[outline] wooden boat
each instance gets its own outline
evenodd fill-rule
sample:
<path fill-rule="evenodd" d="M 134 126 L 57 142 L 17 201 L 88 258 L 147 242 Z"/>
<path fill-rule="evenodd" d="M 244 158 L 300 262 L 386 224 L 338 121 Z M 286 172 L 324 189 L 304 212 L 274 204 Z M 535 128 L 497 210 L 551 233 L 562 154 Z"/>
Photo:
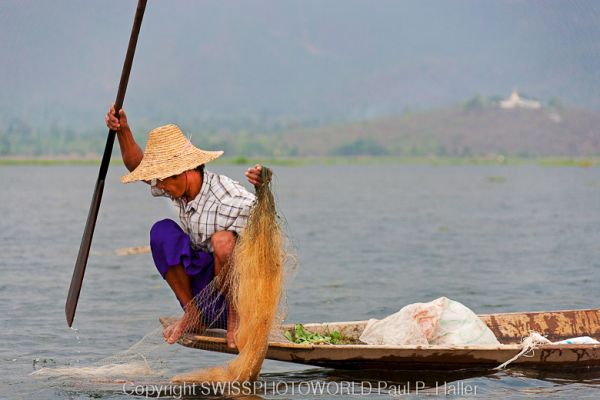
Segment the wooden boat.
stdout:
<path fill-rule="evenodd" d="M 600 340 L 600 309 L 584 309 L 563 311 L 485 314 L 479 316 L 490 328 L 502 344 L 479 346 L 391 346 L 358 344 L 340 345 L 318 344 L 299 344 L 291 343 L 281 335 L 280 339 L 270 339 L 266 359 L 339 369 L 432 370 L 486 369 L 496 367 L 518 354 L 522 350 L 521 340 L 533 330 L 545 336 L 552 342 L 580 336 L 589 336 Z M 551 369 L 600 367 L 600 344 L 572 345 L 538 345 L 533 352 L 512 362 L 511 366 Z M 178 343 L 187 347 L 226 353 L 236 353 L 227 347 L 223 330 L 210 330 L 201 334 L 185 334 Z M 358 339 L 367 321 L 312 323 L 303 324 L 307 330 L 321 334 L 337 330 L 344 336 L 359 343 Z M 172 322 L 173 318 L 161 317 L 161 323 L 165 326 Z M 293 325 L 282 325 L 282 331 L 293 329 Z"/>

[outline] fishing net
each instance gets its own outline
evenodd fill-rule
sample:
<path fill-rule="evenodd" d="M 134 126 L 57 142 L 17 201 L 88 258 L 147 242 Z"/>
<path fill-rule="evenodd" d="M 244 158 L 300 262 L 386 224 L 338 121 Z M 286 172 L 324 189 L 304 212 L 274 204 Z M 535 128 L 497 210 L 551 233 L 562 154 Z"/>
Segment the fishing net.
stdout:
<path fill-rule="evenodd" d="M 293 269 L 295 259 L 282 228 L 283 221 L 277 213 L 274 196 L 271 190 L 271 172 L 263 167 L 261 187 L 257 187 L 257 198 L 242 235 L 238 239 L 227 267 L 229 273 L 219 275 L 184 307 L 184 315 L 180 318 L 160 318 L 164 328 L 159 328 L 151 332 L 129 349 L 86 366 L 70 366 L 38 369 L 34 374 L 42 376 L 99 382 L 142 381 L 150 379 L 165 379 L 172 372 L 167 362 L 172 355 L 172 348 L 164 340 L 170 337 L 181 344 L 200 349 L 234 353 L 238 353 L 237 357 L 225 365 L 196 370 L 173 378 L 173 383 L 194 382 L 242 382 L 257 379 L 267 351 L 269 339 L 283 338 L 279 331 L 285 312 L 284 280 Z M 227 340 L 227 323 L 235 333 L 228 347 Z"/>
<path fill-rule="evenodd" d="M 34 371 L 31 375 L 55 378 L 62 380 L 81 381 L 87 380 L 91 383 L 117 383 L 126 380 L 138 380 L 146 378 L 163 377 L 169 365 L 165 362 L 167 358 L 168 348 L 162 337 L 162 328 L 157 328 L 147 334 L 127 350 L 99 360 L 88 365 L 71 365 L 59 367 L 45 367 Z"/>
<path fill-rule="evenodd" d="M 210 285 L 192 300 L 186 307 L 185 315 L 180 321 L 166 329 L 167 336 L 174 329 L 183 329 L 183 340 L 190 340 L 190 335 L 203 336 L 215 336 L 214 328 L 228 328 L 227 343 L 230 350 L 234 351 L 233 339 L 239 353 L 237 357 L 226 365 L 198 370 L 173 377 L 173 382 L 241 382 L 256 379 L 259 373 L 267 351 L 269 337 L 283 319 L 282 297 L 284 276 L 283 269 L 287 256 L 287 246 L 277 214 L 274 197 L 270 188 L 270 171 L 263 167 L 262 176 L 262 184 L 257 189 L 257 199 L 243 232 L 237 241 L 227 269 L 228 273 L 220 273 Z M 202 343 L 198 347 L 209 349 L 214 346 L 223 345 L 222 341 L 216 343 Z M 226 301 L 220 302 L 221 294 L 225 296 Z"/>

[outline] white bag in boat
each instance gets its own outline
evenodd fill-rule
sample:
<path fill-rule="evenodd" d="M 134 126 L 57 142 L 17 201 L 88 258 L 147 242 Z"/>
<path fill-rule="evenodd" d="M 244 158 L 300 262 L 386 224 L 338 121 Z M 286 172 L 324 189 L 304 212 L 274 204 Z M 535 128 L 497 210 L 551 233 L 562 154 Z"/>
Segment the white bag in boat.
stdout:
<path fill-rule="evenodd" d="M 360 337 L 360 341 L 373 345 L 469 345 L 500 344 L 485 323 L 472 311 L 460 303 L 445 297 L 441 297 L 429 303 L 416 303 L 405 306 L 398 312 L 389 316 L 382 320 L 369 319 L 366 327 Z"/>

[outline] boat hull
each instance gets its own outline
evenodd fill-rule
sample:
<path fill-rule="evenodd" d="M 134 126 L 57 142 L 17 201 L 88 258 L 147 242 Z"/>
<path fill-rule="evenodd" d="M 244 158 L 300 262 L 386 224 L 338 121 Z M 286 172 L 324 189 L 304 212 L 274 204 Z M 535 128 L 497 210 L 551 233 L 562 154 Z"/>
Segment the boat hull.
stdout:
<path fill-rule="evenodd" d="M 517 355 L 521 350 L 520 339 L 533 330 L 546 334 L 553 341 L 575 336 L 584 336 L 600 337 L 600 310 L 571 310 L 563 311 L 528 313 L 510 313 L 479 316 L 489 326 L 503 344 L 499 345 L 473 346 L 386 346 L 359 344 L 346 345 L 302 344 L 290 343 L 281 337 L 270 340 L 266 358 L 275 360 L 322 367 L 348 370 L 365 369 L 404 370 L 442 370 L 485 369 L 494 368 Z M 539 345 L 531 352 L 515 360 L 510 366 L 530 367 L 538 369 L 549 369 L 600 368 L 600 344 L 590 345 Z M 213 331 L 202 335 L 186 334 L 179 342 L 182 346 L 224 353 L 236 353 L 227 347 L 223 332 Z M 317 332 L 339 330 L 344 336 L 357 339 L 366 325 L 366 321 L 321 323 L 305 324 L 306 329 Z M 161 318 L 162 325 L 168 325 L 172 319 Z M 294 325 L 283 325 L 282 330 L 291 329 Z"/>

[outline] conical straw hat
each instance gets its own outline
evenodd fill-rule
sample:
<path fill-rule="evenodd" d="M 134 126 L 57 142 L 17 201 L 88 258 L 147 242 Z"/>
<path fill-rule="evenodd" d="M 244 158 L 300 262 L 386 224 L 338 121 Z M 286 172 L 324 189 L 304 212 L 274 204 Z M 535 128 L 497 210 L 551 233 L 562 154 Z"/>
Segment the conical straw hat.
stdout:
<path fill-rule="evenodd" d="M 201 165 L 209 162 L 221 156 L 224 151 L 205 151 L 194 146 L 184 135 L 178 126 L 170 124 L 153 129 L 149 134 L 148 139 L 141 162 L 135 170 L 128 174 L 121 177 L 121 183 L 128 183 L 141 180 L 162 179 L 193 169 Z"/>

